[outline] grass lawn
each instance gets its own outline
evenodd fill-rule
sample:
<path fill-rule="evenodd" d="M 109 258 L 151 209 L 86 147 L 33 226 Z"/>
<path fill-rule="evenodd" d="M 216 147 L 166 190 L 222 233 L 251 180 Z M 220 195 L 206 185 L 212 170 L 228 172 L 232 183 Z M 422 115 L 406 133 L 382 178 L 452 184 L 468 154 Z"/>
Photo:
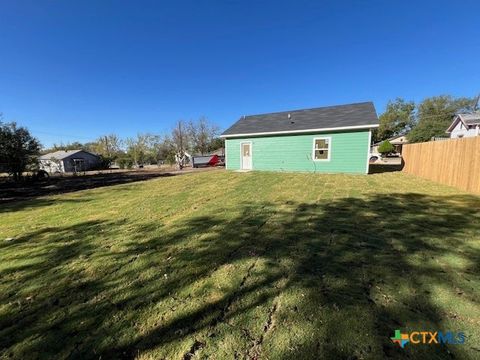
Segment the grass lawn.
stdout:
<path fill-rule="evenodd" d="M 400 173 L 360 176 L 268 173 L 237 173 L 216 171 L 190 174 L 102 188 L 2 205 L 0 211 L 0 358 L 203 359 L 361 359 L 403 358 L 480 359 L 480 198 Z M 464 345 L 407 345 L 403 350 L 389 340 L 395 329 L 407 331 L 461 331 L 468 336 Z"/>

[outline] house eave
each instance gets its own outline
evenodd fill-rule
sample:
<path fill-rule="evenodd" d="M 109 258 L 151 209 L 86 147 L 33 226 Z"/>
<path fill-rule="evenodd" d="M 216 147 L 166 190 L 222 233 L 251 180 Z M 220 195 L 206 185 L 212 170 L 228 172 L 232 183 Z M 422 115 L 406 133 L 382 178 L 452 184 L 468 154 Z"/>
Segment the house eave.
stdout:
<path fill-rule="evenodd" d="M 221 138 L 238 137 L 261 136 L 264 135 L 281 135 L 292 134 L 311 133 L 322 132 L 335 131 L 346 130 L 367 129 L 378 128 L 380 124 L 369 124 L 367 125 L 346 126 L 342 127 L 321 128 L 315 129 L 295 130 L 291 130 L 268 132 L 245 133 L 231 134 L 223 134 L 220 136 Z"/>
<path fill-rule="evenodd" d="M 452 131 L 458 123 L 460 120 L 466 127 L 466 123 L 465 123 L 460 115 L 461 114 L 457 114 L 454 119 L 450 125 L 446 130 L 445 133 L 451 133 Z"/>

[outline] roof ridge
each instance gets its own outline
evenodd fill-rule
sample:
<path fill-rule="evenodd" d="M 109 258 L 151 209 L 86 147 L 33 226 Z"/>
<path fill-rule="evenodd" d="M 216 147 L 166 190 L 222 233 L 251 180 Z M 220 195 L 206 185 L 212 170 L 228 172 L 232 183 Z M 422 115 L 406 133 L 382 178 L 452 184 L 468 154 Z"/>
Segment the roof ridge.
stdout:
<path fill-rule="evenodd" d="M 287 110 L 281 111 L 272 112 L 255 114 L 247 115 L 241 117 L 241 118 L 246 117 L 261 116 L 273 114 L 289 113 L 294 112 L 300 112 L 314 110 L 323 109 L 327 109 L 331 108 L 348 106 L 366 104 L 372 104 L 373 106 L 373 101 L 366 101 L 362 102 L 350 103 L 342 104 L 325 106 L 315 107 L 304 109 Z"/>
<path fill-rule="evenodd" d="M 76 149 L 74 150 L 58 150 L 54 151 L 41 155 L 40 154 L 40 158 L 54 155 L 61 155 L 65 154 L 72 155 L 82 151 L 84 152 L 91 153 L 87 151 L 82 149 Z"/>
<path fill-rule="evenodd" d="M 60 150 L 56 150 L 49 153 L 56 153 L 61 152 L 70 153 L 82 151 L 86 151 L 82 149 L 63 150 L 61 148 Z"/>
<path fill-rule="evenodd" d="M 288 133 L 289 132 L 295 133 L 313 130 L 317 131 L 323 129 L 343 129 L 347 128 L 354 129 L 365 127 L 370 128 L 378 126 L 378 118 L 373 101 L 358 103 L 327 106 L 307 109 L 302 109 L 261 114 L 245 116 L 241 118 L 221 134 L 224 136 L 228 136 L 244 134 Z"/>

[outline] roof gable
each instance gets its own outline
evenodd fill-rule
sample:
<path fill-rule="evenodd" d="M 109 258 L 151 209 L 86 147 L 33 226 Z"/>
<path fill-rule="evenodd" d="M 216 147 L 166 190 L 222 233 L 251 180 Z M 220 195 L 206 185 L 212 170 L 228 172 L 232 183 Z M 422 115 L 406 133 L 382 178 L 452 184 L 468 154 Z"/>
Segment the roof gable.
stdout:
<path fill-rule="evenodd" d="M 455 128 L 459 122 L 462 122 L 467 129 L 469 126 L 480 125 L 480 113 L 467 113 L 465 114 L 457 114 L 448 128 L 447 127 L 446 133 L 451 133 L 454 128 L 455 130 Z"/>
<path fill-rule="evenodd" d="M 448 128 L 447 127 L 446 133 L 450 133 L 455 129 L 458 124 L 459 123 L 461 122 L 466 126 L 465 124 L 460 117 L 458 115 L 454 117 L 454 119 Z"/>
<path fill-rule="evenodd" d="M 374 106 L 372 102 L 333 106 L 299 110 L 286 111 L 273 113 L 245 116 L 240 119 L 223 133 L 222 137 L 271 134 L 292 133 L 302 133 L 314 131 L 319 131 L 378 127 L 379 121 Z"/>

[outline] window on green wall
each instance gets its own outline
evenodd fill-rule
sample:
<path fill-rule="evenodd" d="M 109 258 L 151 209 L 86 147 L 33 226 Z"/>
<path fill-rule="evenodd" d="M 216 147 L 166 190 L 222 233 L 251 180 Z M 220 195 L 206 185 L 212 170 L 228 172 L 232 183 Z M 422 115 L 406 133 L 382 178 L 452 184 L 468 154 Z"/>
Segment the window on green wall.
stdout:
<path fill-rule="evenodd" d="M 320 138 L 314 138 L 313 149 L 313 159 L 316 161 L 329 161 L 330 159 L 330 152 L 331 138 L 329 137 L 324 137 Z"/>

